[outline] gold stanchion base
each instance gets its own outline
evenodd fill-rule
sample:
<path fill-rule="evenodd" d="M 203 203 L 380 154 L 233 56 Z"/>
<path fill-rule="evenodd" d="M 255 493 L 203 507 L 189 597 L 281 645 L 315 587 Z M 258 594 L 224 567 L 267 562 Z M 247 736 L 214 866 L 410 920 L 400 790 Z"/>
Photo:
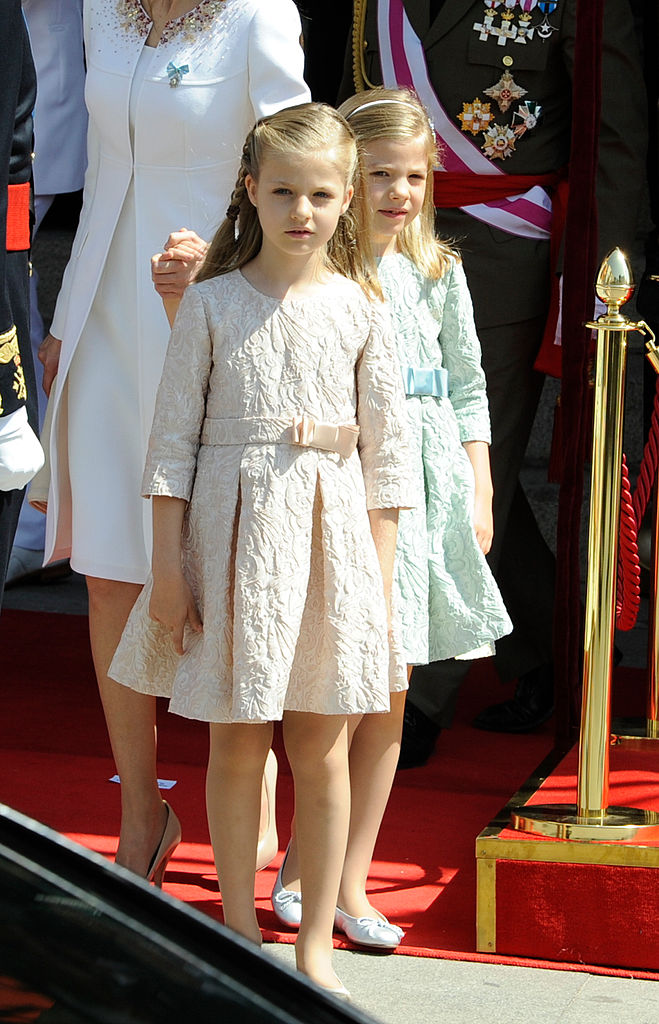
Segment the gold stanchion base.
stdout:
<path fill-rule="evenodd" d="M 623 747 L 630 750 L 644 750 L 642 749 L 652 750 L 656 745 L 659 738 L 651 735 L 641 735 L 630 734 L 626 735 L 616 735 L 615 747 Z"/>
<path fill-rule="evenodd" d="M 628 840 L 659 841 L 659 812 L 636 808 L 610 807 L 600 814 L 589 816 L 579 816 L 575 805 L 556 804 L 552 805 L 532 805 L 513 810 L 510 817 L 511 825 L 516 830 L 547 837 L 582 842 Z"/>
<path fill-rule="evenodd" d="M 611 744 L 615 747 L 624 747 L 631 750 L 650 750 L 659 738 L 659 721 L 646 718 L 638 719 L 615 719 L 612 724 Z"/>

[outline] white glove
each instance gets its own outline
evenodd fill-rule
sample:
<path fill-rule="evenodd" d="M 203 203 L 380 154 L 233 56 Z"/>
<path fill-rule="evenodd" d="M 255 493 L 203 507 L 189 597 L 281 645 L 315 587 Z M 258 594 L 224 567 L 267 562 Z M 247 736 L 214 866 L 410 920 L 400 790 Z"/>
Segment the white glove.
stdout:
<path fill-rule="evenodd" d="M 32 478 L 44 463 L 44 454 L 40 443 L 28 422 L 26 408 L 23 406 L 14 412 L 0 418 L 0 490 L 5 491 L 23 488 Z"/>

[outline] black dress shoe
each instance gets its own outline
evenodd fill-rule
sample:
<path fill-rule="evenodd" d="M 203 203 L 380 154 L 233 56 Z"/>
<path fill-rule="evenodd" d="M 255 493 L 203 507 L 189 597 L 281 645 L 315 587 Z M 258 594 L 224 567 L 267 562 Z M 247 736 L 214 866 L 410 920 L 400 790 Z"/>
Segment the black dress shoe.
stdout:
<path fill-rule="evenodd" d="M 554 683 L 553 664 L 538 667 L 519 677 L 514 697 L 503 702 L 487 707 L 475 717 L 472 723 L 474 727 L 488 731 L 511 733 L 522 733 L 531 732 L 549 719 L 554 712 Z"/>
<path fill-rule="evenodd" d="M 432 754 L 441 728 L 407 699 L 405 706 L 401 747 L 398 764 L 398 769 L 405 769 L 425 765 Z"/>

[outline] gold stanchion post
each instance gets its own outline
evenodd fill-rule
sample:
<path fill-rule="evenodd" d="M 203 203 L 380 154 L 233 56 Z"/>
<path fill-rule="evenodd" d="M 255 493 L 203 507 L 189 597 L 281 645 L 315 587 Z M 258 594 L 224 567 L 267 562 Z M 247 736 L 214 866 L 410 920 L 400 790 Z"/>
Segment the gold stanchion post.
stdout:
<path fill-rule="evenodd" d="M 513 828 L 556 838 L 587 841 L 592 840 L 659 839 L 659 813 L 642 809 L 608 806 L 610 727 L 610 695 L 614 633 L 621 475 L 622 435 L 627 338 L 629 331 L 649 330 L 644 323 L 631 322 L 620 313 L 620 307 L 634 292 L 630 264 L 620 249 L 614 249 L 601 264 L 596 287 L 599 298 L 607 304 L 607 313 L 587 325 L 597 331 L 597 345 L 585 625 L 582 708 L 579 753 L 577 805 L 533 805 L 515 810 L 511 816 Z"/>

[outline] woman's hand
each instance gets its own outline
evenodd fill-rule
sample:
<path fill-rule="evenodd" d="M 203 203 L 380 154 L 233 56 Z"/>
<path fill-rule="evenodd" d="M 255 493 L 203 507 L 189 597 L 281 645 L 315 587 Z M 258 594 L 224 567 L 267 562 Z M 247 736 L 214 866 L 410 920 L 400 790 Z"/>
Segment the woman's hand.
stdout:
<path fill-rule="evenodd" d="M 62 341 L 49 334 L 45 338 L 38 351 L 38 357 L 44 367 L 42 386 L 47 396 L 49 396 L 54 378 L 58 371 Z"/>
<path fill-rule="evenodd" d="M 199 633 L 203 631 L 201 619 L 191 590 L 182 572 L 174 572 L 170 574 L 154 576 L 153 587 L 149 605 L 149 615 L 151 619 L 160 623 L 169 631 L 175 651 L 180 655 L 184 654 L 183 640 L 184 628 L 187 622 L 192 630 Z"/>
<path fill-rule="evenodd" d="M 158 295 L 181 297 L 186 287 L 194 278 L 207 253 L 208 245 L 193 231 L 184 228 L 170 234 L 161 252 L 154 255 L 151 260 L 152 279 Z"/>

